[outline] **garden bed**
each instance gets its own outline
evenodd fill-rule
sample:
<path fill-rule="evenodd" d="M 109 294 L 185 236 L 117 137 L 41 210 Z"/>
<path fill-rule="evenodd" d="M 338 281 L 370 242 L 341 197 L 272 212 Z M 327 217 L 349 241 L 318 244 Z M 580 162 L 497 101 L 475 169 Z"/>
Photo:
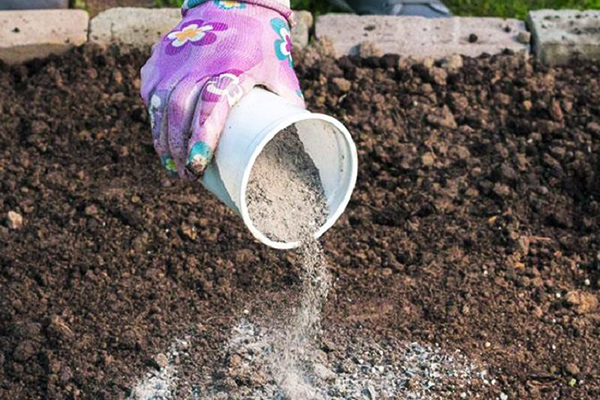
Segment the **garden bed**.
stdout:
<path fill-rule="evenodd" d="M 310 109 L 338 117 L 348 126 L 357 144 L 360 158 L 358 185 L 347 211 L 322 241 L 335 281 L 324 311 L 322 346 L 327 367 L 336 372 L 361 366 L 359 348 L 384 348 L 399 369 L 412 342 L 419 347 L 418 354 L 459 353 L 479 370 L 460 391 L 447 382 L 424 395 L 433 398 L 532 398 L 595 399 L 600 397 L 599 219 L 600 203 L 600 108 L 599 65 L 582 62 L 553 70 L 513 55 L 467 59 L 457 72 L 397 61 L 399 57 L 316 59 L 299 54 L 297 69 Z M 217 378 L 228 363 L 222 358 L 235 328 L 243 318 L 269 319 L 288 310 L 299 285 L 293 254 L 271 250 L 255 242 L 240 220 L 198 185 L 166 177 L 153 150 L 147 113 L 139 97 L 139 70 L 148 54 L 85 46 L 66 55 L 15 67 L 0 66 L 0 214 L 4 219 L 0 228 L 0 399 L 50 398 L 118 399 L 128 397 L 147 372 L 164 369 L 164 359 L 177 353 L 180 398 L 203 392 L 200 383 Z M 237 377 L 236 386 L 268 384 Z M 172 350 L 178 339 L 185 342 L 185 350 Z"/>

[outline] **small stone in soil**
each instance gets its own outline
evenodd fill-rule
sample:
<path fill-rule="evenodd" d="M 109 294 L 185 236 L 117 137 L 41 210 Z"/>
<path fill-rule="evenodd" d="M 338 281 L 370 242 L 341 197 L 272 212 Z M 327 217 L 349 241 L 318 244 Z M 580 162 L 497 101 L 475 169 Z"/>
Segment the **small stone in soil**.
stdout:
<path fill-rule="evenodd" d="M 8 227 L 11 229 L 16 229 L 14 230 L 21 228 L 23 225 L 23 217 L 19 214 L 13 211 L 9 211 L 8 214 Z"/>

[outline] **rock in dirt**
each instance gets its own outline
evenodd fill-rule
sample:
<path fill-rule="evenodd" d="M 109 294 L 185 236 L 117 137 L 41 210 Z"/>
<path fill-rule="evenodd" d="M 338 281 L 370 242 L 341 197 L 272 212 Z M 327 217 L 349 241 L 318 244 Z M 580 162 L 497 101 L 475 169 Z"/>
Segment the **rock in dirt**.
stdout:
<path fill-rule="evenodd" d="M 366 41 L 359 44 L 359 53 L 360 57 L 366 58 L 373 57 L 382 57 L 384 53 L 382 49 L 374 43 L 369 41 Z"/>
<path fill-rule="evenodd" d="M 422 165 L 425 167 L 431 167 L 434 163 L 435 161 L 434 157 L 432 153 L 425 153 L 421 158 Z"/>
<path fill-rule="evenodd" d="M 456 129 L 458 126 L 454 116 L 450 110 L 448 106 L 444 105 L 441 111 L 428 114 L 426 119 L 428 123 L 432 125 L 432 126 L 441 127 L 452 129 Z"/>
<path fill-rule="evenodd" d="M 574 309 L 577 314 L 587 314 L 595 311 L 598 307 L 599 302 L 597 296 L 591 293 L 584 292 L 580 291 L 572 291 L 567 294 L 565 298 L 565 302 Z"/>
<path fill-rule="evenodd" d="M 8 214 L 8 227 L 11 229 L 15 229 L 13 230 L 20 229 L 23 225 L 23 217 L 18 213 L 13 211 L 9 211 Z"/>
<path fill-rule="evenodd" d="M 600 135 L 600 123 L 594 122 L 590 122 L 587 126 L 587 130 L 595 134 Z"/>
<path fill-rule="evenodd" d="M 448 73 L 442 68 L 436 67 L 434 67 L 429 70 L 429 75 L 431 80 L 437 84 L 437 85 L 444 86 L 447 84 Z"/>
<path fill-rule="evenodd" d="M 357 367 L 356 363 L 349 359 L 345 359 L 341 364 L 339 368 L 341 372 L 349 374 L 355 373 L 357 369 Z"/>
<path fill-rule="evenodd" d="M 85 214 L 88 216 L 94 216 L 98 214 L 98 209 L 96 205 L 87 205 L 85 209 Z"/>
<path fill-rule="evenodd" d="M 442 66 L 450 71 L 456 71 L 463 67 L 464 63 L 463 62 L 463 57 L 460 55 L 456 54 L 446 58 L 442 63 Z"/>
<path fill-rule="evenodd" d="M 314 372 L 317 377 L 324 381 L 329 382 L 335 381 L 336 377 L 336 374 L 325 366 L 325 365 L 318 363 L 314 365 Z"/>
<path fill-rule="evenodd" d="M 53 336 L 64 340 L 69 339 L 73 339 L 75 336 L 71 329 L 64 320 L 60 316 L 56 315 L 51 317 L 49 322 L 48 329 L 49 333 Z"/>
<path fill-rule="evenodd" d="M 343 93 L 348 92 L 351 88 L 351 82 L 346 79 L 342 78 L 334 78 L 332 82 L 333 82 L 335 88 L 341 92 Z"/>
<path fill-rule="evenodd" d="M 154 360 L 159 367 L 161 368 L 165 368 L 169 363 L 168 357 L 163 353 L 158 353 L 154 358 Z"/>
<path fill-rule="evenodd" d="M 569 363 L 565 365 L 565 371 L 569 374 L 573 376 L 575 376 L 579 374 L 580 370 L 578 366 L 576 364 L 572 363 Z"/>

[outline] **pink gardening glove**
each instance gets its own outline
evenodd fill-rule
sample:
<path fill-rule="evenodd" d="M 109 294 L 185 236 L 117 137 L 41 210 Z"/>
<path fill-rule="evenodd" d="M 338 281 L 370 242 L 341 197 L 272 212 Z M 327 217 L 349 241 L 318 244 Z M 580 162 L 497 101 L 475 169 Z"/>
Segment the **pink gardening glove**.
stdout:
<path fill-rule="evenodd" d="M 289 19 L 291 10 L 272 0 L 249 0 L 242 2 L 214 0 L 188 0 L 184 5 L 183 18 L 180 24 L 153 47 L 152 55 L 142 70 L 142 96 L 149 109 L 155 147 L 166 169 L 186 178 L 202 173 L 211 160 L 224 127 L 230 108 L 256 85 L 261 85 L 299 106 L 304 107 L 303 97 L 293 68 Z"/>

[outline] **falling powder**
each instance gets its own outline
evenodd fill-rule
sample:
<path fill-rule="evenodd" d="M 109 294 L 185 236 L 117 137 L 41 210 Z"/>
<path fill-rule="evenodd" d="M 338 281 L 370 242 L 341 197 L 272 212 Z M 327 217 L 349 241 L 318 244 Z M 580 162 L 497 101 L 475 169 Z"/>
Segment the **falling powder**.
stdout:
<path fill-rule="evenodd" d="M 321 246 L 315 238 L 315 233 L 327 218 L 327 205 L 318 170 L 313 161 L 307 153 L 297 133 L 296 128 L 292 126 L 281 132 L 267 144 L 257 159 L 251 173 L 248 189 L 248 211 L 255 226 L 271 240 L 289 242 L 298 240 L 301 244 L 297 250 L 301 266 L 302 289 L 297 309 L 287 322 L 286 329 L 272 332 L 272 374 L 278 385 L 290 399 L 310 399 L 316 396 L 311 384 L 313 374 L 311 361 L 314 357 L 315 348 L 314 341 L 320 330 L 321 309 L 327 297 L 331 281 Z"/>

